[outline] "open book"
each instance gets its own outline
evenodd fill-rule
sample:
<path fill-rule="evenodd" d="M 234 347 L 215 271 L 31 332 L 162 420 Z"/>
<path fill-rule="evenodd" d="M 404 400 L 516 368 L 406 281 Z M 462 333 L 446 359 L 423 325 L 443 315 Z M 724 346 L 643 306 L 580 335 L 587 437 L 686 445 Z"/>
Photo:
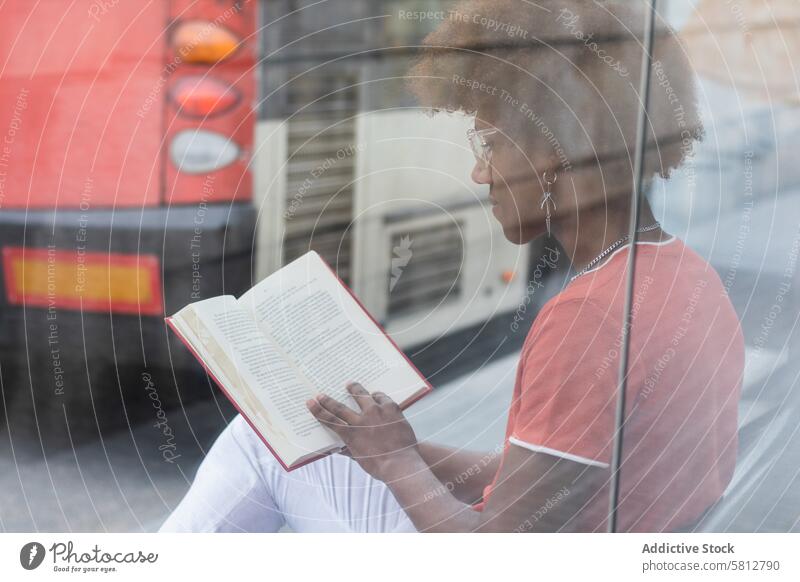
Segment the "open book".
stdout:
<path fill-rule="evenodd" d="M 383 391 L 404 408 L 432 390 L 430 385 L 317 253 L 311 251 L 266 278 L 238 299 L 232 296 L 221 296 L 190 304 L 166 320 L 257 433 L 286 470 L 293 470 L 326 454 L 340 450 L 344 444 L 331 430 L 318 422 L 306 408 L 305 401 L 322 392 L 359 409 L 345 388 L 349 382 L 358 382 L 368 391 Z"/>

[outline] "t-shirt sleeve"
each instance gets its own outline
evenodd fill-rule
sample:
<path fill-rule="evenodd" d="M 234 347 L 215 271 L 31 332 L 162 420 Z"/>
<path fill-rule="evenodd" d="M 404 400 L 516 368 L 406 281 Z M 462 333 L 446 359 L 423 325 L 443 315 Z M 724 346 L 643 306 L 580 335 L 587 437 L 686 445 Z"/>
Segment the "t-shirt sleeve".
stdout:
<path fill-rule="evenodd" d="M 611 455 L 622 321 L 589 301 L 570 300 L 545 307 L 537 318 L 523 353 L 521 385 L 517 410 L 509 440 L 511 444 L 594 466 L 608 467 Z"/>

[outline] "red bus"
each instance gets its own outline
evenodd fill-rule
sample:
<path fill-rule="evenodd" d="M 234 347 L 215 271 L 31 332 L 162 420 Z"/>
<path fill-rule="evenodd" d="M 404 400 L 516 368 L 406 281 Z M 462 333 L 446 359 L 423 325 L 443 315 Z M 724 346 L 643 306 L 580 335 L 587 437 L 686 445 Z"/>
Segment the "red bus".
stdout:
<path fill-rule="evenodd" d="M 143 395 L 142 374 L 190 367 L 186 351 L 169 346 L 162 318 L 191 301 L 226 293 L 238 294 L 249 288 L 255 219 L 249 163 L 254 133 L 256 1 L 164 0 L 143 2 L 92 0 L 30 2 L 16 0 L 3 4 L 0 25 L 0 101 L 2 136 L 0 150 L 0 357 L 4 378 L 3 402 L 14 417 L 31 417 L 40 425 L 69 418 L 72 431 L 130 421 L 121 403 Z M 170 389 L 159 385 L 165 400 Z"/>

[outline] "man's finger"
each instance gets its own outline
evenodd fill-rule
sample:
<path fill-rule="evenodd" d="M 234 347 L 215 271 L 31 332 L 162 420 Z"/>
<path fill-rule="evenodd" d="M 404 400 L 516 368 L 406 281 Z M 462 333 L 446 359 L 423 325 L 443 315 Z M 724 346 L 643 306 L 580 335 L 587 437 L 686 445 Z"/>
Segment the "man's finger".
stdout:
<path fill-rule="evenodd" d="M 373 400 L 380 405 L 385 405 L 395 403 L 389 396 L 382 392 L 374 392 L 372 395 Z"/>
<path fill-rule="evenodd" d="M 357 424 L 360 415 L 344 404 L 326 395 L 319 395 L 316 400 L 323 408 L 349 425 L 353 425 Z"/>
<path fill-rule="evenodd" d="M 361 410 L 364 411 L 375 404 L 371 394 L 358 383 L 352 383 L 347 385 L 347 389 Z"/>
<path fill-rule="evenodd" d="M 322 406 L 317 400 L 312 399 L 306 403 L 309 410 L 315 418 L 338 434 L 346 428 L 347 428 L 347 424 L 340 418 L 333 414 Z"/>

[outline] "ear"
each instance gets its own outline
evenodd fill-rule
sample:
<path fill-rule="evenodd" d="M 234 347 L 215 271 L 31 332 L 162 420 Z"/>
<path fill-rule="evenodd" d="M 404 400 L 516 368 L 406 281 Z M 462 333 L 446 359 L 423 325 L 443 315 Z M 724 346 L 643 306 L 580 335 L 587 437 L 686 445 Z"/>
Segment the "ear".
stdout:
<path fill-rule="evenodd" d="M 561 174 L 566 171 L 569 167 L 565 167 L 565 161 L 568 166 L 568 163 L 565 158 L 565 156 L 559 157 L 556 152 L 552 152 L 548 159 L 548 176 L 551 172 L 557 175 Z"/>

